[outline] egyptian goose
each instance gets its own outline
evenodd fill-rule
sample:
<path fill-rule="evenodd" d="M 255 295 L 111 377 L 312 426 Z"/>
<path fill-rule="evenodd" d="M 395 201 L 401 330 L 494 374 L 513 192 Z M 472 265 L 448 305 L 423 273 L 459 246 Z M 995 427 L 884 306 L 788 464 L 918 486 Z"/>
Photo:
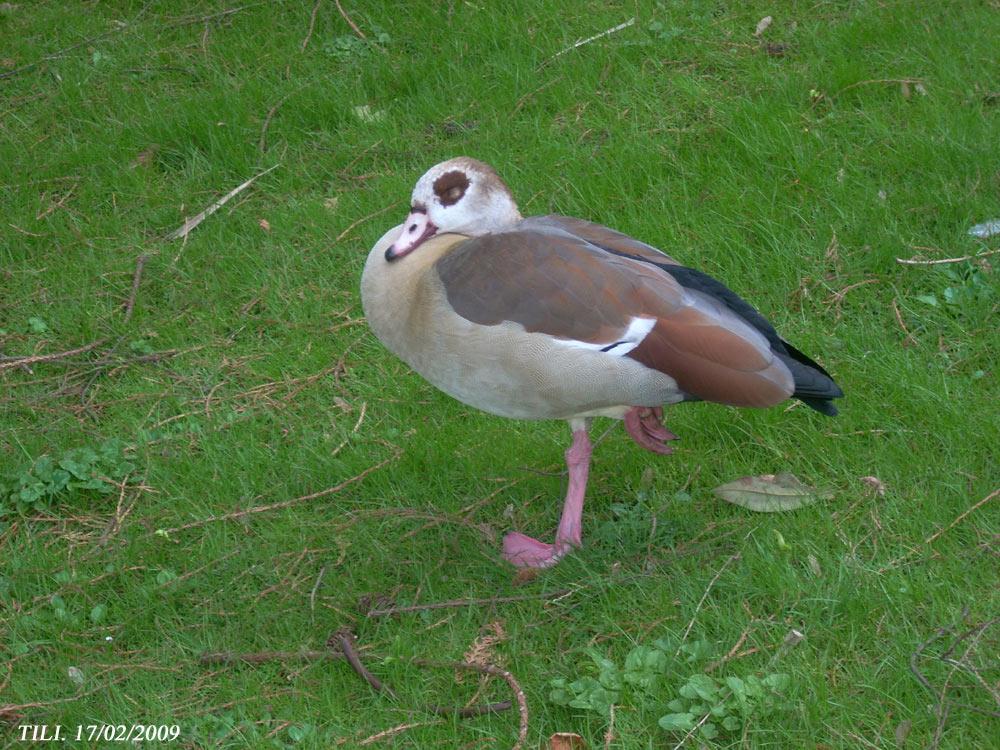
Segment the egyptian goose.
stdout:
<path fill-rule="evenodd" d="M 677 437 L 662 424 L 662 405 L 702 400 L 743 407 L 771 407 L 793 396 L 825 415 L 837 414 L 831 400 L 844 394 L 823 368 L 779 337 L 773 326 L 749 304 L 709 275 L 682 265 L 649 245 L 589 221 L 555 215 L 523 218 L 510 191 L 490 165 L 460 156 L 432 167 L 416 182 L 406 223 L 388 231 L 369 253 L 360 283 L 367 323 L 384 345 L 439 389 L 464 403 L 490 413 L 511 418 L 568 420 L 573 442 L 565 454 L 569 486 L 553 545 L 513 532 L 503 539 L 503 556 L 518 567 L 550 567 L 581 542 L 581 520 L 591 452 L 588 430 L 591 417 L 621 418 L 631 438 L 654 453 L 671 453 L 667 442 Z"/>

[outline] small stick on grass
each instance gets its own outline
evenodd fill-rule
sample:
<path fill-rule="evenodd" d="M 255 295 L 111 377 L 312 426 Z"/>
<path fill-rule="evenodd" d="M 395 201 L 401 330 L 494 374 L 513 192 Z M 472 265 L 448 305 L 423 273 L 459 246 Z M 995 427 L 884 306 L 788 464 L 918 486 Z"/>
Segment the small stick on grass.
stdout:
<path fill-rule="evenodd" d="M 313 500 L 336 493 L 348 486 L 360 481 L 370 474 L 398 458 L 400 454 L 397 454 L 369 467 L 357 475 L 329 488 L 295 498 L 267 505 L 253 507 L 193 522 L 176 527 L 153 532 L 166 535 L 188 529 L 200 527 L 210 523 L 241 518 L 246 516 L 284 508 L 302 502 Z"/>
<path fill-rule="evenodd" d="M 556 591 L 537 594 L 530 594 L 514 596 L 496 597 L 477 599 L 459 599 L 420 605 L 403 606 L 380 609 L 374 609 L 366 613 L 367 618 L 375 618 L 389 616 L 404 613 L 439 609 L 494 605 L 500 603 L 505 603 L 541 599 L 557 599 L 572 593 L 572 589 L 564 589 Z"/>
<path fill-rule="evenodd" d="M 892 303 L 893 309 L 897 323 L 905 334 L 905 338 L 903 342 L 903 346 L 916 346 L 918 343 L 905 324 L 900 310 L 897 303 L 897 300 L 894 296 Z"/>
<path fill-rule="evenodd" d="M 293 92 L 290 92 L 281 98 L 275 105 L 271 107 L 267 114 L 263 123 L 258 144 L 258 149 L 261 154 L 265 153 L 267 149 L 266 139 L 267 131 L 274 116 L 278 109 L 286 102 Z"/>
<path fill-rule="evenodd" d="M 348 443 L 358 431 L 365 418 L 367 406 L 367 402 L 363 402 L 361 407 L 359 416 L 351 432 L 330 454 L 331 457 L 336 456 Z"/>
<path fill-rule="evenodd" d="M 383 693 L 395 699 L 395 693 L 377 677 L 363 664 L 357 651 L 354 635 L 349 629 L 343 628 L 335 633 L 328 641 L 329 646 L 338 646 L 353 670 L 377 692 Z M 463 707 L 430 704 L 421 708 L 438 716 L 456 716 L 460 718 L 472 718 L 483 715 L 509 710 L 513 705 L 509 700 L 501 702 Z M 509 673 L 490 665 L 481 665 L 463 662 L 446 663 L 428 662 L 416 659 L 413 663 L 423 666 L 442 667 L 473 670 L 485 674 L 504 676 L 515 691 L 519 705 L 524 704 L 523 715 L 525 723 L 527 718 L 526 698 L 520 687 Z M 526 732 L 526 723 L 522 731 Z"/>
<path fill-rule="evenodd" d="M 364 666 L 359 657 L 355 648 L 355 642 L 353 634 L 348 629 L 342 629 L 333 635 L 328 643 L 331 645 L 335 644 L 339 646 L 344 656 L 354 671 L 368 683 L 375 691 L 384 693 L 395 699 L 395 694 Z"/>
<path fill-rule="evenodd" d="M 750 633 L 754 624 L 752 621 L 742 632 L 733 646 L 722 658 L 712 662 L 705 667 L 704 672 L 709 674 L 722 665 L 732 659 L 737 657 L 740 650 Z"/>
<path fill-rule="evenodd" d="M 166 236 L 166 240 L 182 239 L 187 237 L 189 233 L 230 200 L 251 185 L 254 181 L 276 169 L 281 164 L 279 163 L 253 176 L 210 205 L 194 217 L 187 220 L 177 229 Z"/>
<path fill-rule="evenodd" d="M 729 557 L 723 564 L 709 583 L 697 605 L 695 611 L 684 632 L 677 650 L 674 656 L 678 656 L 681 652 L 681 648 L 693 627 L 699 612 L 711 590 L 728 566 L 741 558 L 741 553 L 737 552 Z"/>
<path fill-rule="evenodd" d="M 998 488 L 960 514 L 947 525 L 924 539 L 923 546 L 929 546 L 941 536 L 953 528 L 973 512 L 1000 495 L 1000 488 Z M 911 557 L 916 554 L 918 548 L 913 548 L 903 555 L 891 561 L 879 569 L 877 573 L 881 574 L 890 569 L 894 568 L 907 560 Z"/>
<path fill-rule="evenodd" d="M 213 560 L 193 569 L 182 575 L 176 578 L 172 578 L 157 586 L 159 588 L 166 588 L 191 578 L 208 568 L 214 568 L 224 561 L 236 555 L 242 550 L 238 547 L 217 559 Z"/>
<path fill-rule="evenodd" d="M 604 736 L 604 746 L 605 750 L 610 750 L 611 745 L 615 738 L 614 730 L 615 720 L 615 704 L 611 703 L 609 707 L 609 724 Z"/>
<path fill-rule="evenodd" d="M 996 489 L 955 518 L 950 524 L 931 535 L 924 540 L 924 545 L 929 545 L 942 535 L 951 529 L 973 512 L 988 502 L 1000 495 L 1000 489 Z"/>
<path fill-rule="evenodd" d="M 131 291 L 124 308 L 125 315 L 124 322 L 129 322 L 132 316 L 141 280 L 142 271 L 149 256 L 143 254 L 138 256 L 132 281 Z"/>
<path fill-rule="evenodd" d="M 117 484 L 120 490 L 115 512 L 113 517 L 95 545 L 95 549 L 99 549 L 105 546 L 121 529 L 125 519 L 129 514 L 137 501 L 135 500 L 125 509 L 124 504 L 125 493 L 128 486 L 128 481 L 131 475 L 129 472 L 125 476 L 119 484 L 109 480 L 111 484 Z"/>
<path fill-rule="evenodd" d="M 344 659 L 343 655 L 330 650 L 322 651 L 302 651 L 298 652 L 268 651 L 245 653 L 221 652 L 209 652 L 201 655 L 198 662 L 204 665 L 244 663 L 249 664 L 260 664 L 272 662 L 317 661 L 331 659 Z"/>
<path fill-rule="evenodd" d="M 515 677 L 508 671 L 490 664 L 477 664 L 465 662 L 438 662 L 430 660 L 417 659 L 412 662 L 421 666 L 472 671 L 482 674 L 500 677 L 507 682 L 516 699 L 519 715 L 519 738 L 511 750 L 520 750 L 526 741 L 529 723 L 529 716 L 526 695 Z M 499 706 L 504 704 L 493 704 Z"/>
<path fill-rule="evenodd" d="M 37 355 L 21 357 L 8 357 L 0 356 L 0 371 L 7 369 L 67 358 L 90 351 L 102 345 L 108 341 L 108 338 L 103 338 L 81 347 L 56 353 L 44 355 Z"/>
<path fill-rule="evenodd" d="M 51 214 L 57 209 L 61 207 L 69 200 L 78 184 L 75 184 L 55 201 L 51 203 L 48 207 L 36 215 L 36 221 L 40 221 Z"/>
<path fill-rule="evenodd" d="M 45 708 L 55 705 L 76 701 L 93 694 L 107 689 L 134 676 L 129 673 L 75 695 L 46 701 L 42 701 L 19 704 L 0 704 L 0 721 L 9 716 L 18 716 L 24 709 Z"/>
<path fill-rule="evenodd" d="M 1000 704 L 1000 698 L 965 659 L 976 645 L 985 631 L 1000 620 L 998 617 L 978 624 L 955 636 L 955 626 L 938 627 L 929 638 L 917 645 L 910 657 L 909 664 L 910 670 L 923 687 L 934 696 L 935 704 L 933 708 L 937 721 L 934 734 L 928 748 L 932 750 L 938 747 L 949 715 L 952 708 L 964 708 L 994 717 L 1000 717 L 1000 712 L 990 711 L 977 706 L 952 701 L 948 697 L 948 691 L 952 677 L 959 668 L 972 674 L 995 700 Z M 920 662 L 922 654 L 931 644 L 946 636 L 954 636 L 954 640 L 947 650 L 937 658 L 953 666 L 940 690 L 934 687 L 920 669 Z M 961 658 L 957 661 L 950 658 L 952 653 L 968 639 L 969 644 Z M 969 609 L 965 608 L 960 619 L 965 620 L 969 613 Z"/>
<path fill-rule="evenodd" d="M 363 217 L 352 223 L 334 239 L 334 243 L 339 242 L 357 226 L 362 223 L 376 217 L 393 209 L 399 205 L 399 201 L 397 201 L 373 213 Z"/>
<path fill-rule="evenodd" d="M 317 592 L 327 568 L 325 564 L 321 569 L 318 575 L 315 583 L 310 593 L 310 611 L 315 611 L 315 601 Z"/>
<path fill-rule="evenodd" d="M 427 722 L 414 722 L 404 723 L 388 729 L 379 732 L 364 739 L 359 742 L 359 746 L 365 746 L 394 736 L 410 729 L 423 726 L 427 726 L 440 723 L 440 721 L 429 721 Z"/>
<path fill-rule="evenodd" d="M 895 262 L 906 265 L 932 265 L 956 263 L 966 261 L 970 261 L 1000 253 L 1000 249 L 994 249 L 975 254 L 960 257 L 931 260 L 925 260 L 914 258 L 907 259 L 897 258 Z"/>
<path fill-rule="evenodd" d="M 305 52 L 313 33 L 318 12 L 322 0 L 317 0 L 312 11 L 308 28 L 307 33 L 301 44 L 300 51 Z"/>
<path fill-rule="evenodd" d="M 633 25 L 636 21 L 635 16 L 623 23 L 592 36 L 578 41 L 572 45 L 558 52 L 543 63 L 546 64 L 563 55 L 582 46 L 625 29 Z"/>
<path fill-rule="evenodd" d="M 335 0 L 335 3 L 340 14 L 359 38 L 363 40 L 367 41 L 367 37 L 344 10 L 339 0 Z"/>
<path fill-rule="evenodd" d="M 836 316 L 839 320 L 841 314 L 840 306 L 847 293 L 862 286 L 874 283 L 878 283 L 880 279 L 872 278 L 856 282 L 845 287 L 839 291 L 834 293 L 827 298 L 826 303 L 835 305 L 836 311 Z"/>

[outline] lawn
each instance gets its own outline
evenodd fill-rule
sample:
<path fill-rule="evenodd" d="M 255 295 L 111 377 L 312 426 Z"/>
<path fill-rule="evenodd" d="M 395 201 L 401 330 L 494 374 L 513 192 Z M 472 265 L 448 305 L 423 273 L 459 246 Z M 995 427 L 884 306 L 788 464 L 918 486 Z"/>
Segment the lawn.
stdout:
<path fill-rule="evenodd" d="M 1000 236 L 970 236 L 972 226 L 1000 218 L 1000 6 L 995 0 L 546 2 L 66 2 L 0 3 L 0 745 L 24 748 L 40 724 L 81 746 L 122 746 L 88 735 L 101 724 L 177 726 L 173 747 L 513 748 L 527 716 L 526 748 L 547 747 L 554 732 L 579 734 L 590 748 L 993 748 L 1000 731 L 999 328 Z M 369 247 L 405 215 L 413 183 L 431 164 L 464 153 L 495 165 L 527 214 L 564 213 L 613 226 L 721 279 L 765 313 L 789 341 L 824 364 L 847 393 L 834 420 L 793 404 L 761 411 L 691 403 L 668 409 L 667 425 L 682 438 L 668 458 L 645 453 L 617 426 L 595 447 L 582 550 L 534 578 L 519 577 L 499 558 L 499 538 L 511 529 L 548 537 L 561 507 L 566 424 L 503 421 L 451 401 L 385 351 L 363 323 L 357 282 Z M 712 488 L 742 476 L 792 472 L 822 498 L 788 513 L 757 514 L 717 498 Z M 514 700 L 505 678 L 420 662 L 493 664 L 520 684 L 527 705 L 464 718 L 449 708 Z M 391 689 L 379 693 L 340 658 L 347 631 L 362 662 Z M 241 185 L 231 200 L 186 232 L 177 229 Z M 478 600 L 381 616 L 376 609 Z"/>

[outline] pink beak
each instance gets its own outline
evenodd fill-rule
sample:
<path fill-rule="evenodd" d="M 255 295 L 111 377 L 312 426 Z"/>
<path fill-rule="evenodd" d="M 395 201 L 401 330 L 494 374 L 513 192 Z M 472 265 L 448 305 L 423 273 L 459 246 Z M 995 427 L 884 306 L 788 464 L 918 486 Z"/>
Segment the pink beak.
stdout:
<path fill-rule="evenodd" d="M 405 222 L 401 235 L 385 252 L 386 261 L 394 261 L 406 255 L 414 250 L 427 239 L 434 235 L 439 230 L 429 219 L 426 211 L 422 208 L 412 208 Z"/>

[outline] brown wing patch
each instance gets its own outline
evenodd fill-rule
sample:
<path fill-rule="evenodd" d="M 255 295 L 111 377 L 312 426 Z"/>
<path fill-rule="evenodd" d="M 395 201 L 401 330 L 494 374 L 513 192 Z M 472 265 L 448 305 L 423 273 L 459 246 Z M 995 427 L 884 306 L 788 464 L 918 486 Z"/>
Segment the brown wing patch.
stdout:
<path fill-rule="evenodd" d="M 454 170 L 445 173 L 436 179 L 433 184 L 433 189 L 439 200 L 443 206 L 455 205 L 464 195 L 470 183 L 469 179 L 464 172 L 458 170 Z"/>
<path fill-rule="evenodd" d="M 592 343 L 611 343 L 626 329 L 636 310 L 639 273 L 633 274 L 635 281 L 619 267 L 624 263 L 642 264 L 608 255 L 578 238 L 526 231 L 494 234 L 464 241 L 454 251 L 437 261 L 436 268 L 452 308 L 465 319 L 484 325 L 495 325 L 503 321 L 519 322 L 528 332 L 542 332 L 557 337 Z"/>
<path fill-rule="evenodd" d="M 659 320 L 657 326 L 676 348 L 729 368 L 745 371 L 756 371 L 767 367 L 773 358 L 770 352 L 764 352 L 752 342 L 732 332 L 693 307 L 683 307 L 673 314 Z"/>
<path fill-rule="evenodd" d="M 738 406 L 769 406 L 787 399 L 795 388 L 790 371 L 774 355 L 767 340 L 741 317 L 697 292 L 686 290 L 664 269 L 641 260 L 614 255 L 559 227 L 546 231 L 540 227 L 536 230 L 511 231 L 465 240 L 434 264 L 451 306 L 461 316 L 480 325 L 495 325 L 504 321 L 518 322 L 528 331 L 590 343 L 614 343 L 636 317 L 657 319 L 654 329 L 626 356 L 675 379 L 683 392 L 702 399 Z"/>
<path fill-rule="evenodd" d="M 692 311 L 687 307 L 682 313 L 665 318 L 661 318 L 640 345 L 626 355 L 649 367 L 671 375 L 684 392 L 701 399 L 737 406 L 769 406 L 782 402 L 792 394 L 794 385 L 790 372 L 779 360 L 726 328 L 703 320 L 691 325 Z"/>

